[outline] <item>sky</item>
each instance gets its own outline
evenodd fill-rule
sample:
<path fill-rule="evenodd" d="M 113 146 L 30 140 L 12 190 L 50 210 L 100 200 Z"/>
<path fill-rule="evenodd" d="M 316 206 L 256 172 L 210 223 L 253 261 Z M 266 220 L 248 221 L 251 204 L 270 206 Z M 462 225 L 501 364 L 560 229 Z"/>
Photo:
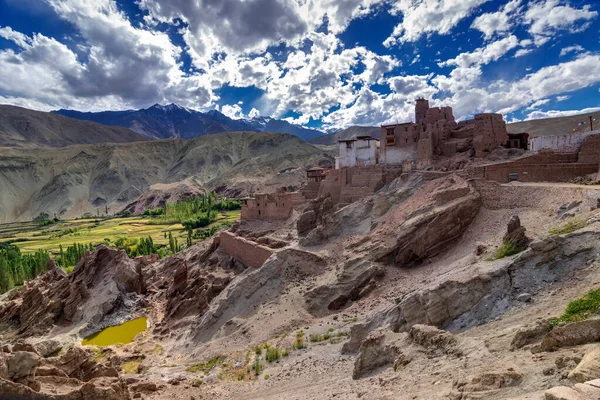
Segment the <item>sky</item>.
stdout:
<path fill-rule="evenodd" d="M 216 109 L 233 118 L 271 116 L 318 129 L 340 129 L 354 125 L 372 125 L 413 120 L 415 98 L 430 98 L 430 106 L 452 106 L 456 119 L 465 119 L 482 112 L 500 112 L 508 122 L 566 115 L 600 110 L 600 0 L 192 0 L 0 0 L 0 102 L 45 111 L 64 108 L 86 111 L 137 109 L 170 102 L 201 111 Z"/>

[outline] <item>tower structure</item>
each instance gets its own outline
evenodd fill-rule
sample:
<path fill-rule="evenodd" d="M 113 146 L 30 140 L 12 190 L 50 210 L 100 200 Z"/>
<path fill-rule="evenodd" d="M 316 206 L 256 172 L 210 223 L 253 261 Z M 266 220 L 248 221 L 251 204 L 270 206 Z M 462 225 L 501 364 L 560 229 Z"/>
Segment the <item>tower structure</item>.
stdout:
<path fill-rule="evenodd" d="M 416 102 L 415 111 L 415 121 L 417 124 L 420 123 L 425 120 L 427 111 L 429 108 L 429 104 L 428 100 L 422 98 L 418 98 Z"/>

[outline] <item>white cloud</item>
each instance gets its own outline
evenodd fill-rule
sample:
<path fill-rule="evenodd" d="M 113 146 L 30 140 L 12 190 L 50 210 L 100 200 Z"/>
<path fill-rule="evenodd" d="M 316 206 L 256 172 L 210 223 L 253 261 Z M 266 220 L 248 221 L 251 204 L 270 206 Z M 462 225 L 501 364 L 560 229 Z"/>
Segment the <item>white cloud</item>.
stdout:
<path fill-rule="evenodd" d="M 534 110 L 540 107 L 541 106 L 546 104 L 550 102 L 550 99 L 541 99 L 536 101 L 526 108 L 526 110 Z"/>
<path fill-rule="evenodd" d="M 221 113 L 230 118 L 235 119 L 240 119 L 245 118 L 245 116 L 242 109 L 238 104 L 233 104 L 235 105 L 223 105 L 221 108 Z"/>
<path fill-rule="evenodd" d="M 523 49 L 518 49 L 515 53 L 514 57 L 516 58 L 524 56 L 530 53 L 535 49 L 531 48 L 521 48 Z"/>
<path fill-rule="evenodd" d="M 406 42 L 413 42 L 419 39 L 424 35 L 436 33 L 442 35 L 448 34 L 461 20 L 469 16 L 479 6 L 489 0 L 428 0 L 424 1 L 402 0 L 395 0 L 392 3 L 391 13 L 395 15 L 402 15 L 403 21 L 395 27 L 393 33 L 383 44 L 389 47 Z"/>
<path fill-rule="evenodd" d="M 508 52 L 519 45 L 519 41 L 516 36 L 512 35 L 506 38 L 490 43 L 485 47 L 476 49 L 472 52 L 466 52 L 461 54 L 454 58 L 438 64 L 440 67 L 453 66 L 457 66 L 463 68 L 467 68 L 476 65 L 480 65 L 487 64 L 493 61 L 497 61 Z"/>
<path fill-rule="evenodd" d="M 542 0 L 529 3 L 529 8 L 524 15 L 523 22 L 529 26 L 529 32 L 534 38 L 535 43 L 539 46 L 545 43 L 559 31 L 564 30 L 571 32 L 585 30 L 589 26 L 588 22 L 597 17 L 598 12 L 591 10 L 591 5 L 585 5 L 582 9 L 574 8 L 560 0 Z"/>
<path fill-rule="evenodd" d="M 571 45 L 573 46 L 569 46 L 562 49 L 560 53 L 560 56 L 564 56 L 572 52 L 574 53 L 578 53 L 586 51 L 585 50 L 582 46 L 578 45 Z"/>
<path fill-rule="evenodd" d="M 500 8 L 500 10 L 496 12 L 483 14 L 475 18 L 471 26 L 471 28 L 477 29 L 483 33 L 486 40 L 491 38 L 496 33 L 505 33 L 510 32 L 516 16 L 520 12 L 519 7 L 521 3 L 521 0 L 512 0 Z"/>
<path fill-rule="evenodd" d="M 571 97 L 567 95 L 563 96 L 557 96 L 555 100 L 559 102 L 568 100 Z"/>
<path fill-rule="evenodd" d="M 557 110 L 541 111 L 535 111 L 529 114 L 525 120 L 532 120 L 546 118 L 554 118 L 570 116 L 588 113 L 596 112 L 600 111 L 600 107 L 590 107 L 592 108 L 587 108 L 580 110 L 565 110 L 561 111 Z"/>
<path fill-rule="evenodd" d="M 248 114 L 249 118 L 256 118 L 261 116 L 259 115 L 261 115 L 259 110 L 255 108 L 252 108 Z"/>

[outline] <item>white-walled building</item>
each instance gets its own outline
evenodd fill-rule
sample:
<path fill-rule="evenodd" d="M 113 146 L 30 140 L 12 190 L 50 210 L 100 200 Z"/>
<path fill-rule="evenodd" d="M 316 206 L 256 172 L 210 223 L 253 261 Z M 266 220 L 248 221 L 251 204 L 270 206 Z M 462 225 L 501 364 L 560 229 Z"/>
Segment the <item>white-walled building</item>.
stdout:
<path fill-rule="evenodd" d="M 589 132 L 566 134 L 562 135 L 558 135 L 536 136 L 529 139 L 529 151 L 536 152 L 544 150 L 546 151 L 567 152 L 574 152 L 579 151 L 580 148 L 585 139 L 590 136 L 600 134 L 600 130 L 597 130 Z"/>
<path fill-rule="evenodd" d="M 360 136 L 355 139 L 339 140 L 339 157 L 336 158 L 336 169 L 358 166 L 368 166 L 378 164 L 379 150 L 379 140 L 369 136 Z"/>

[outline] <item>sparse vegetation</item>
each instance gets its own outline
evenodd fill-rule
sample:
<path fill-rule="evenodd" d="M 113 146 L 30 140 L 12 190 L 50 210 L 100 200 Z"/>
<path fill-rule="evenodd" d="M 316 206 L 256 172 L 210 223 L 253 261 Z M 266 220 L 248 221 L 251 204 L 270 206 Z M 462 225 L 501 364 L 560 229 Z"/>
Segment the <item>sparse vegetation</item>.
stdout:
<path fill-rule="evenodd" d="M 201 372 L 208 375 L 213 368 L 217 365 L 223 362 L 225 358 L 221 356 L 217 356 L 204 363 L 199 363 L 191 365 L 186 368 L 186 372 L 194 373 Z"/>
<path fill-rule="evenodd" d="M 495 253 L 492 258 L 494 260 L 501 259 L 518 253 L 521 251 L 515 243 L 511 240 L 507 240 L 502 243 Z"/>
<path fill-rule="evenodd" d="M 141 361 L 137 360 L 134 360 L 122 363 L 121 367 L 124 374 L 137 374 L 141 371 L 140 370 Z"/>
<path fill-rule="evenodd" d="M 562 224 L 558 226 L 552 228 L 549 232 L 550 235 L 561 235 L 568 234 L 583 228 L 587 225 L 587 221 L 575 218 L 571 218 Z"/>
<path fill-rule="evenodd" d="M 584 320 L 595 313 L 600 306 L 600 288 L 589 292 L 577 299 L 570 302 L 567 306 L 563 315 L 558 318 L 552 319 L 550 324 L 553 327 L 562 322 L 569 323 Z"/>
<path fill-rule="evenodd" d="M 254 372 L 255 376 L 259 376 L 262 372 L 263 368 L 263 366 L 260 361 L 260 357 L 259 355 L 255 355 L 255 359 L 252 368 Z"/>
<path fill-rule="evenodd" d="M 294 349 L 299 350 L 304 348 L 305 347 L 304 338 L 304 332 L 302 331 L 298 331 L 296 335 L 296 338 L 293 345 Z"/>
<path fill-rule="evenodd" d="M 272 347 L 268 346 L 266 350 L 265 357 L 266 361 L 271 362 L 278 361 L 281 357 L 281 350 L 276 347 Z"/>

